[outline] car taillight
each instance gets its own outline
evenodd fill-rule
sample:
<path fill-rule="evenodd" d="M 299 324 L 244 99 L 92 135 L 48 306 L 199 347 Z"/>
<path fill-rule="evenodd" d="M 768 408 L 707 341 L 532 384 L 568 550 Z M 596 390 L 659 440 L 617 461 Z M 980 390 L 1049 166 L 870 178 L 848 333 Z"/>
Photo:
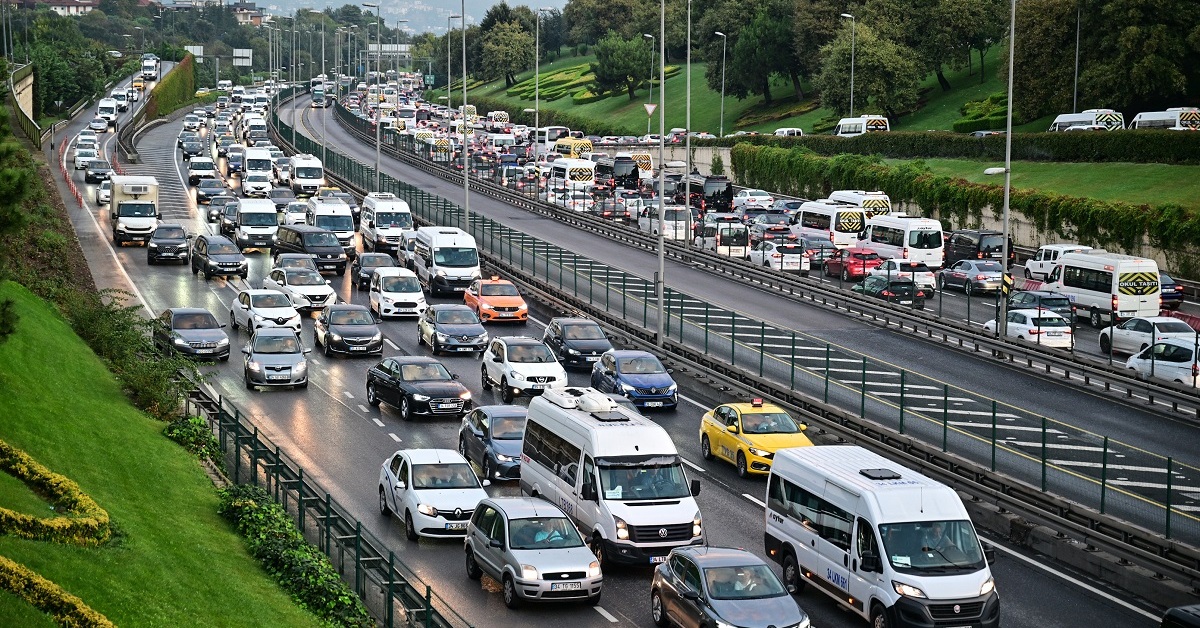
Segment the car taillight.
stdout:
<path fill-rule="evenodd" d="M 776 253 L 774 253 L 770 256 L 774 259 L 780 259 L 782 256 L 783 255 Z"/>
<path fill-rule="evenodd" d="M 1112 324 L 1116 324 L 1115 317 L 1116 319 L 1116 313 L 1118 310 L 1118 297 L 1114 295 L 1111 298 L 1111 310 L 1113 315 L 1112 317 L 1113 319 Z M 1161 301 L 1161 295 L 1160 298 Z"/>
<path fill-rule="evenodd" d="M 909 251 L 907 247 L 902 248 L 902 257 L 907 259 L 909 256 Z"/>
<path fill-rule="evenodd" d="M 920 298 L 924 298 L 926 295 L 923 290 L 916 292 L 916 297 Z"/>
<path fill-rule="evenodd" d="M 1192 376 L 1195 377 L 1200 376 L 1200 367 L 1197 363 L 1193 363 L 1191 370 Z"/>
<path fill-rule="evenodd" d="M 809 249 L 805 252 L 808 256 L 813 257 L 816 255 L 816 251 L 813 249 Z"/>
<path fill-rule="evenodd" d="M 882 295 L 880 296 L 890 297 L 895 296 L 895 294 L 889 290 L 885 290 L 880 293 Z"/>
<path fill-rule="evenodd" d="M 975 277 L 976 280 L 985 280 L 989 277 L 983 274 L 980 274 Z"/>
<path fill-rule="evenodd" d="M 981 251 L 977 253 L 977 259 L 983 259 L 984 257 L 984 253 Z"/>

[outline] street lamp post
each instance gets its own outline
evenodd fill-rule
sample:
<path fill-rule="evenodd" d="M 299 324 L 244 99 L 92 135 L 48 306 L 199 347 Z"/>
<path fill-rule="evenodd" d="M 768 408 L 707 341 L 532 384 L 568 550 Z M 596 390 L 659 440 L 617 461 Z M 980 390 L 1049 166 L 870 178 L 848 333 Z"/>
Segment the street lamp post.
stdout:
<path fill-rule="evenodd" d="M 686 170 L 684 178 L 685 196 L 684 205 L 689 208 L 692 201 L 690 193 L 691 174 L 693 170 L 692 157 L 690 142 L 692 134 L 691 119 L 691 34 L 692 27 L 691 16 L 692 1 L 688 0 L 687 9 L 687 37 L 685 70 L 687 74 L 685 84 L 686 93 L 685 104 L 685 140 Z M 665 40 L 665 30 L 663 36 Z M 662 229 L 660 225 L 660 234 Z"/>
<path fill-rule="evenodd" d="M 533 135 L 534 139 L 534 158 L 536 162 L 541 152 L 541 144 L 538 140 L 539 136 L 538 131 L 540 127 L 540 24 L 543 12 L 547 12 L 553 9 L 546 7 L 541 7 L 537 9 L 537 14 L 535 22 L 535 106 L 534 108 L 535 120 Z"/>
<path fill-rule="evenodd" d="M 374 168 L 375 172 L 375 191 L 379 191 L 381 186 L 381 174 L 380 170 L 381 152 L 382 109 L 379 102 L 374 102 L 373 106 L 375 113 L 375 145 L 376 151 Z M 383 25 L 380 13 L 380 3 L 362 3 L 364 7 L 375 9 L 377 18 L 376 22 L 377 32 L 377 52 L 376 67 L 377 75 L 376 84 L 381 86 L 382 70 L 382 30 Z M 379 90 L 380 97 L 382 97 L 382 86 Z"/>
<path fill-rule="evenodd" d="M 986 175 L 1004 174 L 1003 212 L 1002 225 L 1002 260 L 1005 276 L 1009 274 L 1009 244 L 1010 224 L 1009 219 L 1011 184 L 1012 108 L 1010 104 L 1006 116 L 1006 140 L 1005 163 L 1004 168 L 989 168 L 984 171 Z M 1013 93 L 1013 85 L 1015 37 L 1016 0 L 1012 0 L 1011 7 L 1007 88 L 1008 103 L 1012 103 Z M 998 333 L 1001 337 L 1007 336 L 1007 295 L 1002 295 L 999 302 L 997 327 Z"/>
<path fill-rule="evenodd" d="M 719 136 L 724 137 L 723 129 L 724 117 L 725 91 L 726 47 L 727 49 L 727 35 L 718 31 L 714 33 L 722 39 L 722 49 L 721 82 L 721 100 L 720 113 Z"/>
<path fill-rule="evenodd" d="M 1078 92 L 1079 60 L 1080 56 L 1080 39 L 1081 17 L 1081 3 L 1077 0 L 1076 41 L 1074 71 L 1073 104 L 1073 113 L 1078 113 L 1078 104 L 1077 106 Z"/>
<path fill-rule="evenodd" d="M 842 13 L 840 17 L 850 19 L 852 24 L 852 46 L 851 69 L 850 92 L 850 117 L 854 117 L 854 83 L 855 65 L 856 43 L 856 19 L 852 14 L 846 13 Z"/>
<path fill-rule="evenodd" d="M 140 26 L 135 26 L 134 29 L 141 32 L 141 50 L 144 54 L 145 50 L 145 30 Z"/>
<path fill-rule="evenodd" d="M 463 164 L 464 203 L 463 212 L 463 228 L 469 235 L 471 232 L 469 220 L 470 216 L 469 195 L 469 172 L 467 154 L 468 115 L 467 102 L 467 64 L 465 0 L 460 0 L 460 14 L 462 18 L 462 106 L 463 114 L 461 120 Z"/>
<path fill-rule="evenodd" d="M 650 71 L 648 79 L 649 92 L 648 95 L 648 104 L 653 104 L 653 71 L 655 66 L 654 63 L 654 48 L 655 36 L 650 34 L 643 34 L 643 38 L 651 42 L 651 58 Z M 651 130 L 651 116 L 648 111 L 647 130 L 647 135 L 649 135 Z M 660 88 L 662 87 L 660 83 Z"/>
<path fill-rule="evenodd" d="M 462 15 L 452 15 L 447 18 L 447 34 L 446 38 L 447 48 L 447 65 L 446 74 L 447 108 L 453 110 L 452 99 L 452 95 L 450 87 L 452 74 L 451 69 L 450 20 L 462 18 Z M 465 19 L 462 26 L 465 31 Z M 464 77 L 465 75 L 465 67 L 464 69 Z"/>

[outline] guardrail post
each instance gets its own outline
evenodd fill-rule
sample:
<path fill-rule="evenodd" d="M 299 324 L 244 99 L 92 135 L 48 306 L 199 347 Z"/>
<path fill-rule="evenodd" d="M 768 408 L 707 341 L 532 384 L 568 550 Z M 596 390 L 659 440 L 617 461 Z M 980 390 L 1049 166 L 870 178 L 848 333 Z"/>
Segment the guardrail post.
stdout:
<path fill-rule="evenodd" d="M 356 522 L 355 545 L 355 556 L 354 560 L 355 568 L 355 594 L 362 596 L 362 573 L 361 552 L 362 530 L 362 522 Z"/>
<path fill-rule="evenodd" d="M 709 350 L 709 324 L 710 306 L 706 301 L 705 305 L 704 318 L 704 354 L 708 356 Z"/>
<path fill-rule="evenodd" d="M 679 334 L 679 341 L 682 345 L 684 341 L 684 297 L 681 293 L 679 296 L 679 320 L 678 324 Z"/>
<path fill-rule="evenodd" d="M 258 457 L 258 448 L 259 440 L 258 427 L 255 425 L 253 433 L 253 439 L 251 443 L 250 460 L 251 465 L 250 469 L 251 475 L 251 484 L 258 487 L 258 477 L 257 473 Z"/>
<path fill-rule="evenodd" d="M 388 564 L 387 587 L 387 597 L 386 595 L 387 606 L 385 624 L 387 628 L 392 628 L 394 624 L 394 593 L 393 589 L 395 576 L 395 564 L 394 551 L 389 550 Z"/>
<path fill-rule="evenodd" d="M 240 435 L 235 428 L 233 435 L 233 443 L 234 447 L 233 464 L 234 469 L 233 478 L 234 485 L 240 484 Z"/>
<path fill-rule="evenodd" d="M 627 296 L 628 296 L 627 289 L 627 276 L 623 271 L 621 274 L 621 291 L 622 303 L 621 316 L 623 320 L 627 318 L 626 314 Z"/>
<path fill-rule="evenodd" d="M 795 386 L 796 358 L 796 332 L 793 330 L 792 335 L 790 363 L 790 388 L 794 390 Z"/>
<path fill-rule="evenodd" d="M 1166 508 L 1165 521 L 1165 535 L 1168 539 L 1172 538 L 1171 526 L 1172 510 L 1173 476 L 1172 478 L 1173 461 L 1173 457 L 1167 457 L 1166 472 L 1167 472 L 1166 487 L 1166 500 L 1165 504 Z"/>
<path fill-rule="evenodd" d="M 904 413 L 905 391 L 905 385 L 906 371 L 901 369 L 900 374 L 900 383 L 899 406 L 899 433 L 903 435 L 904 433 Z"/>
<path fill-rule="evenodd" d="M 867 358 L 865 356 L 862 358 L 861 387 L 860 410 L 860 418 L 865 418 L 866 385 Z"/>
<path fill-rule="evenodd" d="M 731 312 L 731 365 L 736 366 L 736 324 L 737 318 L 736 314 Z"/>
<path fill-rule="evenodd" d="M 331 522 L 332 516 L 331 497 L 328 491 L 325 495 L 325 551 L 328 556 L 332 556 L 331 536 Z"/>
<path fill-rule="evenodd" d="M 563 288 L 563 273 L 564 269 L 563 260 L 563 249 L 558 248 L 558 266 L 559 270 L 558 275 L 558 285 L 560 292 Z M 549 255 L 548 258 L 548 265 L 549 263 Z"/>
<path fill-rule="evenodd" d="M 765 356 L 766 349 L 765 348 L 765 322 L 760 322 L 760 337 L 759 352 L 760 356 L 759 367 L 759 377 L 763 376 Z"/>
<path fill-rule="evenodd" d="M 281 466 L 281 456 L 279 447 L 277 445 L 274 453 L 275 457 L 272 466 L 272 476 L 271 481 L 273 485 L 272 489 L 276 496 L 276 500 L 281 501 L 285 512 L 287 509 L 287 496 L 286 487 L 281 488 L 279 479 L 280 477 L 279 467 Z"/>
<path fill-rule="evenodd" d="M 305 511 L 306 509 L 304 495 L 304 472 L 302 467 L 299 467 L 297 475 L 297 492 L 298 514 L 298 526 L 303 534 L 305 527 Z"/>
<path fill-rule="evenodd" d="M 937 292 L 938 296 L 938 316 L 940 319 L 943 315 L 943 298 L 945 290 L 945 283 L 941 287 Z"/>
<path fill-rule="evenodd" d="M 1104 515 L 1106 507 L 1106 501 L 1107 461 L 1109 437 L 1104 435 L 1103 440 L 1103 444 L 1101 470 L 1101 484 L 1100 507 L 1100 513 Z"/>
<path fill-rule="evenodd" d="M 942 414 L 943 420 L 943 428 L 942 451 L 947 452 L 948 434 L 948 384 L 944 384 L 943 399 L 943 410 Z"/>
<path fill-rule="evenodd" d="M 671 292 L 664 286 L 663 291 L 664 297 L 663 301 L 664 305 L 664 311 L 659 314 L 664 317 L 664 337 L 670 339 L 671 327 L 670 311 L 671 301 Z"/>
<path fill-rule="evenodd" d="M 1041 442 L 1041 489 L 1044 493 L 1046 490 L 1047 478 L 1047 420 L 1044 416 L 1042 419 Z"/>
<path fill-rule="evenodd" d="M 830 370 L 831 354 L 831 346 L 827 343 L 825 354 L 825 367 L 824 396 L 823 401 L 828 404 L 829 396 Z"/>
<path fill-rule="evenodd" d="M 578 281 L 579 273 L 578 256 L 573 254 L 572 256 L 573 260 L 573 295 L 578 299 Z M 560 254 L 560 265 L 561 263 L 561 252 Z"/>
<path fill-rule="evenodd" d="M 643 318 L 642 320 L 643 324 L 648 326 L 648 306 L 650 298 L 651 298 L 650 293 L 643 288 L 642 294 L 643 306 Z M 655 285 L 657 285 L 658 277 L 656 272 L 654 278 Z"/>
<path fill-rule="evenodd" d="M 996 468 L 997 426 L 997 402 L 993 399 L 991 414 L 992 419 L 991 442 L 991 465 L 990 470 L 994 473 Z"/>

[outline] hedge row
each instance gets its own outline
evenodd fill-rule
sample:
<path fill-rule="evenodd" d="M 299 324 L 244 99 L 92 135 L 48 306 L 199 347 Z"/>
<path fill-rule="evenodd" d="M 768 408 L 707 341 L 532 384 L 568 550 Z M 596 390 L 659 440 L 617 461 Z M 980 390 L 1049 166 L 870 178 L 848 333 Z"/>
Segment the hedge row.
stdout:
<path fill-rule="evenodd" d="M 1200 133 L 1160 131 L 1114 131 L 1110 132 L 1034 133 L 1014 133 L 1012 145 L 1014 160 L 1077 162 L 1120 162 L 1186 164 L 1200 164 Z M 831 156 L 849 152 L 901 159 L 932 158 L 959 158 L 994 161 L 1004 161 L 1005 137 L 1001 135 L 980 138 L 946 132 L 891 132 L 867 134 L 853 138 L 842 138 L 828 135 L 810 135 L 802 137 L 778 137 L 771 135 L 745 136 L 707 140 L 693 140 L 693 146 L 732 146 L 743 143 L 791 148 L 803 147 L 822 155 Z"/>
<path fill-rule="evenodd" d="M 917 203 L 924 212 L 955 224 L 976 224 L 987 207 L 998 220 L 1003 206 L 1003 186 L 975 184 L 959 179 L 934 175 L 920 162 L 889 166 L 878 157 L 847 154 L 826 158 L 804 148 L 786 149 L 742 143 L 731 149 L 731 164 L 739 182 L 745 185 L 810 198 L 820 198 L 835 189 L 885 190 L 895 202 Z M 1010 210 L 1027 218 L 1042 232 L 1055 234 L 1063 239 L 1135 252 L 1144 242 L 1173 254 L 1186 254 L 1200 246 L 1200 215 L 1172 204 L 1155 206 L 1115 203 L 1030 190 L 1012 190 Z"/>
<path fill-rule="evenodd" d="M 78 485 L 67 477 L 54 473 L 24 452 L 0 440 L 0 470 L 18 478 L 35 492 L 50 501 L 57 511 L 65 515 L 51 518 L 42 518 L 0 507 L 0 534 L 8 534 L 26 539 L 89 546 L 98 545 L 108 540 L 111 535 L 108 513 L 80 489 Z"/>
<path fill-rule="evenodd" d="M 233 486 L 220 491 L 219 513 L 231 521 L 246 540 L 250 552 L 297 602 L 320 618 L 334 625 L 364 628 L 374 628 L 375 624 L 358 597 L 342 579 L 327 557 L 305 539 L 287 513 L 263 488 L 255 486 Z"/>
<path fill-rule="evenodd" d="M 0 589 L 11 592 L 41 611 L 51 616 L 58 625 L 85 628 L 116 628 L 114 624 L 103 615 L 91 608 L 79 598 L 67 592 L 56 584 L 24 566 L 0 555 Z"/>
<path fill-rule="evenodd" d="M 541 108 L 539 122 L 542 126 L 553 125 L 565 126 L 573 130 L 579 130 L 591 135 L 638 135 L 635 129 L 561 111 Z M 514 124 L 534 125 L 534 114 L 515 110 L 511 102 L 479 97 L 468 100 L 482 111 L 502 110 L 510 112 L 510 118 Z"/>
<path fill-rule="evenodd" d="M 148 120 L 167 115 L 186 104 L 190 104 L 196 98 L 195 93 L 194 58 L 189 52 L 177 65 L 173 70 L 161 78 L 150 92 L 146 106 L 146 116 Z"/>

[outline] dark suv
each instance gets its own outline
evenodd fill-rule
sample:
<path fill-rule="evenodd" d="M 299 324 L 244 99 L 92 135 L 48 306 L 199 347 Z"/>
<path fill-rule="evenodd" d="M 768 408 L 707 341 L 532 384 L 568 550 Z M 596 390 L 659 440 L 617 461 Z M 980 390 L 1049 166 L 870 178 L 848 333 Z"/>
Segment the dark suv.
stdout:
<path fill-rule="evenodd" d="M 967 229 L 952 231 L 945 245 L 945 260 L 944 265 L 948 267 L 958 261 L 965 259 L 986 259 L 1001 260 L 1003 253 L 1003 235 L 1000 231 L 990 230 Z M 1006 268 L 1011 266 L 1015 258 L 1015 253 L 1010 236 L 1008 244 L 1009 263 Z"/>
<path fill-rule="evenodd" d="M 346 252 L 332 231 L 309 225 L 287 225 L 278 227 L 276 242 L 271 250 L 272 257 L 282 253 L 296 253 L 312 255 L 320 272 L 333 271 L 340 275 L 344 275 L 348 260 Z"/>
<path fill-rule="evenodd" d="M 216 276 L 228 277 L 238 276 L 245 280 L 248 273 L 248 263 L 238 247 L 230 240 L 224 236 L 203 234 L 194 239 L 189 258 L 191 269 L 194 275 L 203 272 L 206 280 Z"/>

